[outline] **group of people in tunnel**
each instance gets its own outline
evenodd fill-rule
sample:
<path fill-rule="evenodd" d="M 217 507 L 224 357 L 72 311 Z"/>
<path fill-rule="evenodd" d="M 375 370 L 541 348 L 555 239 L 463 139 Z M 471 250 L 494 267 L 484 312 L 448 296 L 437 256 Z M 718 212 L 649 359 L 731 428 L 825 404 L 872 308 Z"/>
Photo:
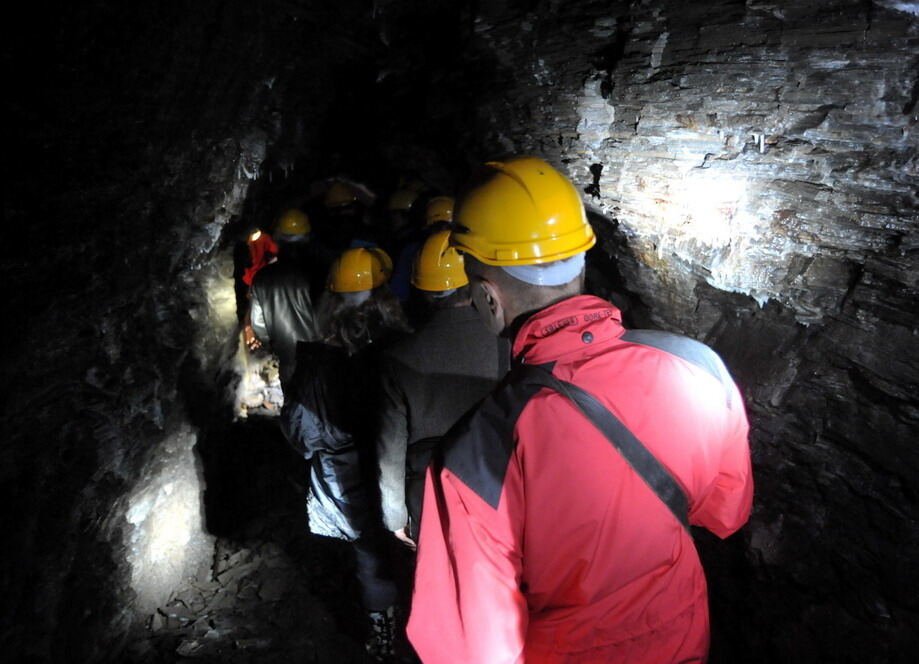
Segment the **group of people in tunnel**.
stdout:
<path fill-rule="evenodd" d="M 404 179 L 388 200 L 387 224 L 371 223 L 373 193 L 347 179 L 325 180 L 311 196 L 322 201 L 318 220 L 295 206 L 282 212 L 273 232 L 250 236 L 251 265 L 242 277 L 250 287 L 242 337 L 252 352 L 266 344 L 277 357 L 284 400 L 280 424 L 290 444 L 309 461 L 308 520 L 311 533 L 352 541 L 359 584 L 370 621 L 369 654 L 379 661 L 483 663 L 524 662 L 704 662 L 708 653 L 709 625 L 706 583 L 689 528 L 694 524 L 725 538 L 746 523 L 753 498 L 747 421 L 740 393 L 718 355 L 698 341 L 661 331 L 624 329 L 618 308 L 584 292 L 585 254 L 597 242 L 578 191 L 567 177 L 540 158 L 525 156 L 485 164 L 457 199 L 427 189 L 423 179 Z"/>

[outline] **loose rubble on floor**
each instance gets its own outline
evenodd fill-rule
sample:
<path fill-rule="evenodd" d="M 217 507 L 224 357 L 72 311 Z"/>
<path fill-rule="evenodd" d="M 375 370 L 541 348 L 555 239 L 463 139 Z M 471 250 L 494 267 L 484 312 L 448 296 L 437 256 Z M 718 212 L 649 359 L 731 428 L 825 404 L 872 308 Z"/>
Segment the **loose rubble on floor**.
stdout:
<path fill-rule="evenodd" d="M 310 593 L 308 578 L 279 547 L 271 543 L 223 551 L 215 562 L 213 580 L 193 581 L 177 592 L 149 619 L 149 637 L 137 644 L 134 655 L 145 661 L 180 661 L 185 660 L 234 662 L 367 662 L 359 641 L 337 630 L 333 616 L 323 603 Z"/>
<path fill-rule="evenodd" d="M 368 630 L 367 616 L 361 608 L 354 574 L 351 547 L 346 542 L 309 535 L 306 525 L 304 469 L 295 455 L 286 456 L 275 418 L 251 417 L 238 423 L 216 441 L 224 466 L 215 469 L 208 479 L 212 499 L 205 495 L 209 524 L 216 534 L 213 562 L 205 578 L 191 579 L 179 587 L 147 620 L 144 629 L 136 634 L 128 651 L 132 662 L 213 662 L 230 663 L 297 662 L 346 664 L 369 662 L 363 646 Z"/>

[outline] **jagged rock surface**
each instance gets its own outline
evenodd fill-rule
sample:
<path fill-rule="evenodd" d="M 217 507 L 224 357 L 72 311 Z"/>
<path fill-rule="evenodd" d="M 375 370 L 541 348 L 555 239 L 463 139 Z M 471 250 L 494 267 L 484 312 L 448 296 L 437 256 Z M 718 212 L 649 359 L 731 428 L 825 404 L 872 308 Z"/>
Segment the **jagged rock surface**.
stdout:
<path fill-rule="evenodd" d="M 633 323 L 673 329 L 707 341 L 723 354 L 745 392 L 751 414 L 757 481 L 756 511 L 734 554 L 702 540 L 703 551 L 713 564 L 717 653 L 731 661 L 904 661 L 919 626 L 916 572 L 909 553 L 919 545 L 919 510 L 915 493 L 919 464 L 911 444 L 919 428 L 919 306 L 919 140 L 917 94 L 919 83 L 919 17 L 915 3 L 772 3 L 748 2 L 541 3 L 525 16 L 508 11 L 479 19 L 474 30 L 482 47 L 500 65 L 502 97 L 476 109 L 492 143 L 507 150 L 546 153 L 581 183 L 591 202 L 615 221 L 602 240 L 620 274 L 612 281 L 640 298 L 629 313 Z"/>

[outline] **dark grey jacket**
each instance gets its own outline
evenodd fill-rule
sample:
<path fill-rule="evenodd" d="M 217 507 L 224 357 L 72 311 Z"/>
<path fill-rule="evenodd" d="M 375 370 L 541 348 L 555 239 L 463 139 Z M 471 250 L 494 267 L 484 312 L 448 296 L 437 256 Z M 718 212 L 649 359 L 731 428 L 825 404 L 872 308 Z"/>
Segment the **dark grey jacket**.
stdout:
<path fill-rule="evenodd" d="M 298 262 L 291 260 L 280 260 L 261 269 L 256 276 L 251 289 L 251 321 L 254 332 L 262 340 L 268 343 L 272 350 L 278 357 L 282 389 L 294 373 L 297 341 L 315 341 L 318 337 L 318 330 L 310 295 L 310 283 L 305 271 Z"/>
<path fill-rule="evenodd" d="M 414 334 L 393 345 L 384 352 L 381 364 L 382 393 L 381 424 L 377 447 L 380 486 L 384 521 L 387 528 L 394 531 L 407 525 L 410 515 L 413 529 L 419 516 L 424 474 L 431 453 L 439 440 L 457 420 L 488 394 L 507 371 L 509 364 L 509 344 L 488 331 L 470 306 L 436 311 L 430 320 Z"/>
<path fill-rule="evenodd" d="M 379 398 L 374 345 L 351 357 L 339 347 L 314 342 L 298 344 L 297 369 L 288 386 L 280 420 L 282 429 L 288 440 L 310 463 L 310 489 L 307 500 L 310 531 L 316 534 L 353 541 L 379 525 L 376 492 L 373 482 L 373 417 Z"/>

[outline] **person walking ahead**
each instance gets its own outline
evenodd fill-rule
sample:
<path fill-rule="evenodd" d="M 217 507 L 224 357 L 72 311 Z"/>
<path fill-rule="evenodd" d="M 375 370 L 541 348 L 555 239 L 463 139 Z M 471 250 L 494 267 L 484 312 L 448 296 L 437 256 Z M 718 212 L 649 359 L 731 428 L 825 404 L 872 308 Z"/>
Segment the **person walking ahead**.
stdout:
<path fill-rule="evenodd" d="M 298 209 L 288 209 L 279 218 L 275 235 L 278 249 L 277 260 L 260 269 L 254 278 L 250 291 L 250 309 L 244 320 L 244 333 L 247 346 L 254 351 L 264 341 L 278 357 L 282 390 L 287 390 L 287 384 L 294 372 L 297 342 L 302 341 L 314 341 L 319 334 L 310 293 L 311 288 L 306 263 L 311 228 L 308 216 Z"/>
<path fill-rule="evenodd" d="M 386 349 L 383 354 L 381 426 L 377 444 L 384 524 L 401 540 L 413 548 L 420 515 L 424 476 L 430 457 L 442 437 L 458 419 L 491 391 L 508 369 L 509 350 L 507 342 L 491 334 L 472 308 L 462 258 L 454 249 L 448 247 L 449 231 L 444 230 L 434 234 L 426 241 L 414 261 L 411 283 L 423 296 L 431 314 L 419 330 Z"/>
<path fill-rule="evenodd" d="M 596 243 L 576 188 L 545 161 L 526 157 L 490 163 L 458 205 L 452 241 L 464 254 L 474 304 L 492 331 L 512 335 L 515 367 L 505 382 L 449 434 L 442 457 L 431 466 L 426 482 L 409 637 L 424 663 L 500 663 L 703 662 L 708 650 L 709 624 L 705 576 L 687 526 L 693 523 L 725 538 L 747 521 L 753 497 L 747 421 L 740 393 L 716 353 L 698 341 L 662 332 L 623 329 L 620 312 L 608 302 L 582 294 L 584 252 Z"/>
<path fill-rule="evenodd" d="M 379 397 L 378 351 L 409 330 L 400 306 L 386 284 L 393 268 L 389 257 L 380 249 L 357 248 L 344 251 L 330 269 L 327 292 L 320 304 L 321 341 L 298 343 L 296 370 L 290 382 L 281 416 L 281 427 L 288 440 L 310 463 L 310 485 L 306 503 L 310 530 L 314 534 L 352 542 L 362 601 L 368 612 L 371 634 L 365 646 L 375 661 L 389 661 L 393 653 L 394 611 L 398 593 L 390 559 L 391 539 L 383 529 L 375 483 L 374 436 Z"/>

